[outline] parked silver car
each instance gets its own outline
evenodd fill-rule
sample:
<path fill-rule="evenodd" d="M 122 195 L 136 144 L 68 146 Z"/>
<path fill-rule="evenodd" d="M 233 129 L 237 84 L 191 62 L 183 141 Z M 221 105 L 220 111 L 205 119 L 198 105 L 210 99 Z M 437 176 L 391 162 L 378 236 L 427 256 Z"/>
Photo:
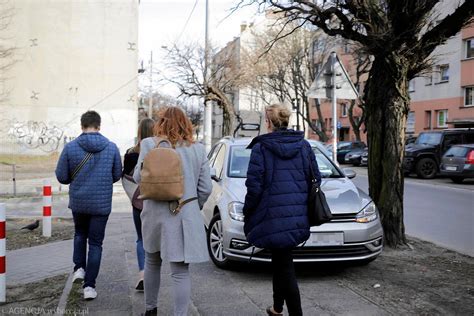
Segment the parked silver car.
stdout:
<path fill-rule="evenodd" d="M 311 228 L 311 238 L 294 250 L 294 261 L 299 262 L 340 261 L 356 261 L 367 263 L 374 259 L 382 252 L 383 244 L 383 232 L 377 208 L 368 195 L 357 188 L 349 178 L 355 177 L 355 172 L 348 169 L 341 170 L 331 161 L 325 149 L 321 149 L 317 142 L 311 141 L 323 180 L 322 187 L 325 193 L 334 218 L 331 222 Z M 231 261 L 246 260 L 269 262 L 272 258 L 269 250 L 256 248 L 248 244 L 243 231 L 244 217 L 242 211 L 246 190 L 245 182 L 251 150 L 246 149 L 251 140 L 250 138 L 235 139 L 231 138 L 224 138 L 214 145 L 209 155 L 213 185 L 213 191 L 203 208 L 202 213 L 207 229 L 208 250 L 211 258 L 218 267 L 226 267 Z"/>

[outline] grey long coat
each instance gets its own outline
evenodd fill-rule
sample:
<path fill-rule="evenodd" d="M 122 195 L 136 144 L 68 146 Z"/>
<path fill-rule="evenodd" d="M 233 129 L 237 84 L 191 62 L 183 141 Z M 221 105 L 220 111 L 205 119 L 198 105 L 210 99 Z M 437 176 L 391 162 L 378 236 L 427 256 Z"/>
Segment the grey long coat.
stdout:
<path fill-rule="evenodd" d="M 143 242 L 145 251 L 150 253 L 161 252 L 161 258 L 166 261 L 192 263 L 208 261 L 208 255 L 204 222 L 200 210 L 210 194 L 212 189 L 208 159 L 203 144 L 197 143 L 189 146 L 177 146 L 176 149 L 182 160 L 185 187 L 183 199 L 198 197 L 198 199 L 185 205 L 177 215 L 173 215 L 170 211 L 168 202 L 162 202 L 151 200 L 145 200 L 143 210 L 141 214 Z M 156 146 L 155 138 L 151 137 L 142 140 L 140 153 L 133 177 L 138 184 L 141 180 L 140 173 L 142 163 L 146 154 Z"/>

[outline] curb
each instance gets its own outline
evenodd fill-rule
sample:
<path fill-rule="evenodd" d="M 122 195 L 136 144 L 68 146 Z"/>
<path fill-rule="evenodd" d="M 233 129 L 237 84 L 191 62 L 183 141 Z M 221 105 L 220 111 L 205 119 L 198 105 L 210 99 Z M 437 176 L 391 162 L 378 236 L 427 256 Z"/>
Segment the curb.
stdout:
<path fill-rule="evenodd" d="M 73 285 L 72 280 L 73 276 L 73 272 L 70 272 L 68 279 L 67 278 L 66 283 L 59 301 L 57 308 L 57 310 L 61 312 L 66 310 L 67 302 L 69 295 Z"/>

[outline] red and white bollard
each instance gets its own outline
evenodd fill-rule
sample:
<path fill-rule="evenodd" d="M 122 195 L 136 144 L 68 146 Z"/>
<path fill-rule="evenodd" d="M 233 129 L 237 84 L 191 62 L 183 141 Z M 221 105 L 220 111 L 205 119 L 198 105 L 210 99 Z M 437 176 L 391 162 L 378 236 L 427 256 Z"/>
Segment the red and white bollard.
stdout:
<path fill-rule="evenodd" d="M 0 302 L 6 302 L 6 238 L 6 217 L 5 204 L 0 202 Z"/>
<path fill-rule="evenodd" d="M 52 192 L 51 183 L 49 179 L 45 179 L 43 182 L 43 215 L 42 228 L 43 236 L 46 237 L 51 237 L 51 223 L 52 201 Z"/>

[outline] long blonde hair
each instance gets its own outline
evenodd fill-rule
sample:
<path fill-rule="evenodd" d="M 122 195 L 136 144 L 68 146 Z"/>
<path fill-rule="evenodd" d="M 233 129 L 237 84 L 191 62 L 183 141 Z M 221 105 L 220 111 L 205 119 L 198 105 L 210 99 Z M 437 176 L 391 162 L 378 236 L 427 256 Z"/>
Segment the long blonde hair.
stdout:
<path fill-rule="evenodd" d="M 292 113 L 291 112 L 285 105 L 281 104 L 273 104 L 271 105 L 266 107 L 265 110 L 266 118 L 272 123 L 274 131 L 275 130 L 277 130 L 281 128 L 287 128 L 289 124 L 289 119 Z"/>

